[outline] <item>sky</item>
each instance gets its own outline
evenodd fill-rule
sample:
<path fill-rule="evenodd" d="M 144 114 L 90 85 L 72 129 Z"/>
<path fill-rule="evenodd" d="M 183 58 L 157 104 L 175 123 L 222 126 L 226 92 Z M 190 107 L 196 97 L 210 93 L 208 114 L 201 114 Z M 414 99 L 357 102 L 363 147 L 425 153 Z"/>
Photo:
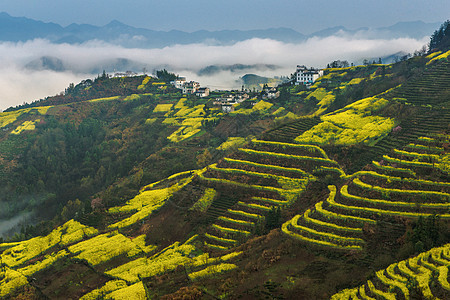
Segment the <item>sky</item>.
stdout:
<path fill-rule="evenodd" d="M 202 43 L 187 45 L 176 45 L 159 49 L 129 49 L 99 41 L 92 41 L 77 45 L 55 44 L 45 40 L 34 40 L 16 43 L 0 41 L 0 111 L 9 107 L 55 95 L 63 91 L 71 82 L 76 84 L 84 79 L 97 77 L 89 70 L 110 60 L 124 58 L 156 68 L 166 67 L 170 71 L 200 82 L 204 86 L 220 89 L 240 87 L 235 81 L 244 74 L 222 72 L 214 76 L 202 77 L 195 74 L 199 69 L 213 64 L 269 64 L 279 66 L 275 71 L 249 70 L 244 72 L 267 76 L 287 76 L 294 72 L 297 64 L 324 68 L 328 62 L 339 59 L 356 62 L 366 58 L 377 58 L 403 51 L 412 52 L 427 44 L 429 38 L 417 39 L 404 38 L 396 39 L 365 39 L 364 35 L 334 36 L 323 38 L 311 38 L 295 45 L 266 39 L 253 39 L 230 45 L 216 46 Z M 136 27 L 167 31 L 176 29 L 190 32 L 203 29 L 208 30 L 238 29 L 242 30 L 287 27 L 306 34 L 334 26 L 344 26 L 349 29 L 386 27 L 400 22 L 421 20 L 428 23 L 443 22 L 450 17 L 450 0 L 331 0 L 306 1 L 302 0 L 180 0 L 48 0 L 0 0 L 0 12 L 5 12 L 15 17 L 25 17 L 46 22 L 52 22 L 65 26 L 75 23 L 102 26 L 114 20 Z M 44 71 L 33 71 L 26 68 L 28 63 L 43 56 L 55 57 L 63 61 L 66 68 L 65 72 Z"/>
<path fill-rule="evenodd" d="M 362 27 L 380 27 L 389 26 L 401 21 L 415 21 L 420 20 L 428 23 L 444 21 L 449 18 L 450 6 L 450 1 L 445 0 L 313 0 L 206 0 L 69 0 L 0 0 L 0 10 L 15 16 L 23 16 L 48 22 L 53 22 L 65 26 L 74 23 L 84 23 L 96 25 L 104 25 L 113 20 L 117 20 L 132 26 L 164 31 L 176 29 L 190 32 L 203 29 L 210 30 L 235 29 L 263 29 L 275 27 L 288 27 L 305 34 L 331 27 L 342 25 L 350 29 L 356 29 Z"/>

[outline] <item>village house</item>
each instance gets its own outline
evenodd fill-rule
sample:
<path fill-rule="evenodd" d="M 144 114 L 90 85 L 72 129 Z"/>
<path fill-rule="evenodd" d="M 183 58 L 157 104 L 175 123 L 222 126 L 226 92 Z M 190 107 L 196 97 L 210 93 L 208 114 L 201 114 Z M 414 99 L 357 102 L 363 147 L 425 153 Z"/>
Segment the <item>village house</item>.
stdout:
<path fill-rule="evenodd" d="M 228 113 L 234 111 L 234 104 L 237 104 L 249 99 L 249 95 L 247 93 L 243 92 L 238 92 L 240 93 L 232 94 L 226 94 L 220 97 L 216 98 L 216 99 L 213 103 L 213 105 L 221 106 L 221 108 L 224 113 Z"/>
<path fill-rule="evenodd" d="M 209 88 L 205 87 L 201 88 L 200 88 L 195 92 L 196 96 L 201 97 L 205 97 L 209 96 L 210 90 Z"/>
<path fill-rule="evenodd" d="M 249 95 L 246 93 L 240 93 L 236 94 L 226 94 L 220 97 L 216 98 L 216 99 L 213 103 L 214 105 L 218 105 L 235 104 L 240 103 L 248 99 L 249 99 Z"/>
<path fill-rule="evenodd" d="M 225 113 L 229 113 L 234 111 L 235 109 L 234 105 L 230 104 L 222 104 L 221 107 L 223 112 Z"/>
<path fill-rule="evenodd" d="M 184 77 L 179 77 L 175 80 L 170 82 L 170 84 L 172 84 L 175 88 L 179 89 L 183 89 L 183 87 L 186 82 L 186 78 Z"/>
<path fill-rule="evenodd" d="M 200 83 L 193 81 L 189 81 L 184 84 L 182 90 L 183 90 L 183 94 L 195 94 L 195 93 L 200 87 Z"/>
<path fill-rule="evenodd" d="M 262 99 L 266 100 L 267 99 L 273 99 L 279 97 L 280 93 L 277 88 L 273 87 L 269 87 L 266 85 L 265 84 L 261 93 L 261 95 Z"/>
<path fill-rule="evenodd" d="M 132 71 L 126 71 L 125 73 L 122 72 L 118 72 L 114 73 L 113 77 L 115 78 L 120 77 L 133 77 L 138 75 L 138 74 Z"/>
<path fill-rule="evenodd" d="M 229 104 L 233 104 L 238 103 L 234 101 L 234 96 L 230 94 L 227 94 L 217 98 L 216 99 L 213 103 L 213 105 L 220 105 Z"/>
<path fill-rule="evenodd" d="M 295 85 L 298 85 L 303 84 L 309 86 L 313 84 L 319 77 L 323 76 L 323 70 L 321 70 L 313 68 L 308 69 L 306 66 L 302 65 L 297 65 L 297 68 L 295 81 Z"/>

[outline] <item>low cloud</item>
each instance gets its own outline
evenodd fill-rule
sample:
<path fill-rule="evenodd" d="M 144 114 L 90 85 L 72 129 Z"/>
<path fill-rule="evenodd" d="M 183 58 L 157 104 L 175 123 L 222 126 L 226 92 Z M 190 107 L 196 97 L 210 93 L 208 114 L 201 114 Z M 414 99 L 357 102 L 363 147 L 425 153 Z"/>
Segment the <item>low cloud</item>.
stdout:
<path fill-rule="evenodd" d="M 19 232 L 21 225 L 32 223 L 33 219 L 33 213 L 29 212 L 26 212 L 9 219 L 0 219 L 0 237 L 5 238 L 9 236 L 12 236 L 15 232 Z"/>
<path fill-rule="evenodd" d="M 202 85 L 222 89 L 236 87 L 235 80 L 246 73 L 255 73 L 262 76 L 285 76 L 294 72 L 297 64 L 304 64 L 308 66 L 325 67 L 327 63 L 337 59 L 358 63 L 367 58 L 376 58 L 390 55 L 401 51 L 410 52 L 419 49 L 428 42 L 428 38 L 418 40 L 409 38 L 385 39 L 365 39 L 360 36 L 340 36 L 321 38 L 314 37 L 297 44 L 285 43 L 268 39 L 252 39 L 225 46 L 217 46 L 212 43 L 202 44 L 177 45 L 158 49 L 129 49 L 99 41 L 92 41 L 78 45 L 62 44 L 53 44 L 48 41 L 40 39 L 26 42 L 14 43 L 8 42 L 0 43 L 0 55 L 2 59 L 0 63 L 0 109 L 32 101 L 61 92 L 72 82 L 76 84 L 85 78 L 93 78 L 104 70 L 108 72 L 132 70 L 141 73 L 144 67 L 149 72 L 162 68 L 201 82 Z M 265 68 L 246 69 L 242 72 L 222 71 L 212 76 L 200 76 L 196 73 L 202 68 L 212 65 L 234 65 L 234 64 L 257 65 L 267 64 L 277 66 L 276 70 Z M 62 62 L 63 71 L 56 71 L 41 69 L 30 69 L 30 65 L 43 57 L 50 57 Z"/>

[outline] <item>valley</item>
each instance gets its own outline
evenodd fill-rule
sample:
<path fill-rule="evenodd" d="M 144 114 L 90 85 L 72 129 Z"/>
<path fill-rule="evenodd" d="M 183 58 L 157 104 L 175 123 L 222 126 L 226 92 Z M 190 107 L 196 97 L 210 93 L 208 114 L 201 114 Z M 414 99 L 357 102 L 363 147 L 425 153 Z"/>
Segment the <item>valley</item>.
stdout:
<path fill-rule="evenodd" d="M 445 47 L 392 64 L 373 64 L 324 69 L 324 74 L 309 86 L 286 83 L 278 85 L 276 97 L 254 91 L 212 91 L 206 97 L 183 93 L 169 82 L 177 75 L 162 71 L 159 76 L 110 77 L 105 74 L 68 87 L 64 93 L 0 112 L 0 220 L 8 220 L 23 212 L 33 214 L 33 222 L 25 223 L 14 235 L 4 235 L 0 242 L 0 298 L 9 299 L 406 299 L 450 298 L 448 271 L 450 264 L 450 153 L 450 50 Z M 232 104 L 222 104 L 217 100 L 242 96 L 245 92 L 249 98 Z"/>

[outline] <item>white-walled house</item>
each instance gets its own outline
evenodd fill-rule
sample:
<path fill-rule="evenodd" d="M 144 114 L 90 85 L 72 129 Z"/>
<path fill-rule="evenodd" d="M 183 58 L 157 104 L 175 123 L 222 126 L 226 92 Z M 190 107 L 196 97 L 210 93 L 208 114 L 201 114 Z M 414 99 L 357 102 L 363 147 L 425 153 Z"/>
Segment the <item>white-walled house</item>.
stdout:
<path fill-rule="evenodd" d="M 172 81 L 171 82 L 172 86 L 173 84 L 175 88 L 179 89 L 183 89 L 183 87 L 186 82 L 186 78 L 184 77 L 178 77 L 176 80 Z"/>
<path fill-rule="evenodd" d="M 195 92 L 196 96 L 201 97 L 205 97 L 209 96 L 210 90 L 208 87 L 202 87 L 204 88 L 200 88 Z"/>
<path fill-rule="evenodd" d="M 308 69 L 306 66 L 302 65 L 298 65 L 297 67 L 295 83 L 297 85 L 302 84 L 306 85 L 310 85 L 314 83 L 319 77 L 323 76 L 323 70 L 316 69 L 312 68 Z"/>
<path fill-rule="evenodd" d="M 200 83 L 193 81 L 188 81 L 190 82 L 186 82 L 183 86 L 183 94 L 194 94 L 200 87 Z"/>

